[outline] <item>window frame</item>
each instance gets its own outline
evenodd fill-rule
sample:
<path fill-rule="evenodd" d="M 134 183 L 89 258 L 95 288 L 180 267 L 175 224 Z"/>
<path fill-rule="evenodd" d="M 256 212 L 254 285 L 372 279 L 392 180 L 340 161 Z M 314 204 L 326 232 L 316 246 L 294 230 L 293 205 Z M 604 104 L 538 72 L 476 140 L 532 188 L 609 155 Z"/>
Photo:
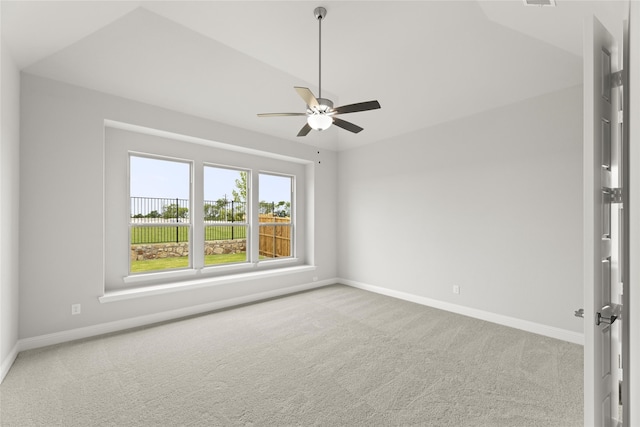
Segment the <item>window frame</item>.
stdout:
<path fill-rule="evenodd" d="M 193 214 L 194 170 L 194 161 L 187 159 L 146 153 L 134 151 L 129 151 L 128 156 L 127 177 L 128 189 L 127 194 L 129 207 L 131 204 L 131 157 L 136 157 L 187 164 L 189 167 L 189 174 L 188 206 L 189 212 L 187 223 L 176 223 L 176 227 L 188 227 L 188 265 L 183 267 L 145 272 L 132 272 L 131 268 L 132 264 L 131 256 L 128 257 L 128 276 L 134 276 L 155 273 L 188 270 L 193 268 Z M 156 227 L 167 226 L 159 223 L 139 224 L 134 225 L 132 220 L 133 218 L 131 210 L 129 208 L 128 223 L 129 221 L 128 232 L 128 241 L 131 246 L 132 232 L 133 228 L 137 226 L 149 226 Z"/>
<path fill-rule="evenodd" d="M 282 226 L 289 228 L 289 236 L 295 236 L 296 227 L 295 226 L 296 201 L 295 197 L 296 191 L 296 177 L 292 175 L 269 171 L 261 170 L 258 173 L 258 182 L 261 175 L 289 178 L 291 180 L 289 193 L 290 211 L 290 223 L 268 222 L 261 222 L 258 220 L 256 233 L 260 236 L 260 226 L 273 226 L 275 227 Z M 275 257 L 263 259 L 259 262 L 285 261 L 287 259 L 296 257 L 296 238 L 290 238 L 290 252 L 289 256 L 283 257 Z M 260 212 L 260 201 L 256 205 L 256 209 L 259 216 Z M 258 200 L 260 200 L 260 190 L 259 187 L 257 191 Z M 258 244 L 258 256 L 259 254 L 260 248 Z"/>
<path fill-rule="evenodd" d="M 309 166 L 313 167 L 313 162 L 266 152 L 174 134 L 128 125 L 105 121 L 105 241 L 104 290 L 109 294 L 132 291 L 137 287 L 151 292 L 156 288 L 186 288 L 193 285 L 195 279 L 210 279 L 204 283 L 226 283 L 238 281 L 248 273 L 288 274 L 291 268 L 311 268 L 314 262 L 306 257 L 314 253 L 307 249 L 310 218 L 305 217 L 307 211 L 308 195 L 303 191 L 309 178 Z M 191 203 L 190 268 L 152 271 L 130 274 L 130 249 L 127 245 L 130 241 L 128 222 L 130 214 L 129 178 L 129 153 L 156 158 L 191 162 Z M 251 178 L 247 180 L 248 190 L 247 201 L 250 218 L 247 231 L 248 262 L 213 265 L 204 265 L 204 213 L 203 175 L 204 165 L 209 165 L 248 172 Z M 258 177 L 261 172 L 292 177 L 294 192 L 292 196 L 292 257 L 260 260 L 250 254 L 258 251 L 257 231 L 258 225 Z M 116 236 L 123 228 L 126 242 Z M 126 192 L 117 190 L 126 186 Z M 117 218 L 127 218 L 125 223 Z M 125 210 L 126 215 L 116 213 Z M 202 247 L 202 251 L 192 249 Z M 122 268 L 124 258 L 126 267 Z"/>
<path fill-rule="evenodd" d="M 226 225 L 235 224 L 235 226 L 242 225 L 246 227 L 245 235 L 246 255 L 246 260 L 242 262 L 229 263 L 214 265 L 208 265 L 203 261 L 201 269 L 205 273 L 209 271 L 213 272 L 227 270 L 247 264 L 251 264 L 252 260 L 251 253 L 252 244 L 251 246 L 252 224 L 251 218 L 252 212 L 252 205 L 251 201 L 252 187 L 251 183 L 253 174 L 253 170 L 249 169 L 209 162 L 203 162 L 203 174 L 202 187 L 203 191 L 206 184 L 204 181 L 204 168 L 211 167 L 230 170 L 247 173 L 247 197 L 245 209 L 245 216 L 250 221 L 239 224 L 232 222 L 219 223 L 215 225 Z M 204 250 L 204 242 L 206 242 L 206 231 L 207 223 L 203 218 L 202 224 L 203 252 Z M 204 216 L 204 197 L 201 211 Z"/>

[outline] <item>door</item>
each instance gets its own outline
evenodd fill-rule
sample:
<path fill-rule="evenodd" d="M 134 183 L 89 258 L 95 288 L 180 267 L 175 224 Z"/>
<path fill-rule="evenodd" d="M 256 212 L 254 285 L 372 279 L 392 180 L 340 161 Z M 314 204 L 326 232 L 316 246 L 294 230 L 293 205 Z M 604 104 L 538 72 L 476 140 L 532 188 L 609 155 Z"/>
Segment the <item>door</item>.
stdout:
<path fill-rule="evenodd" d="M 623 284 L 628 266 L 623 262 L 627 249 L 625 209 L 623 184 L 627 168 L 623 162 L 623 153 L 626 149 L 623 139 L 623 78 L 620 69 L 622 54 L 615 39 L 595 17 L 585 22 L 584 77 L 584 266 L 584 296 L 585 304 L 584 321 L 585 343 L 585 425 L 611 427 L 623 425 L 623 388 L 624 346 L 623 333 L 624 323 Z"/>

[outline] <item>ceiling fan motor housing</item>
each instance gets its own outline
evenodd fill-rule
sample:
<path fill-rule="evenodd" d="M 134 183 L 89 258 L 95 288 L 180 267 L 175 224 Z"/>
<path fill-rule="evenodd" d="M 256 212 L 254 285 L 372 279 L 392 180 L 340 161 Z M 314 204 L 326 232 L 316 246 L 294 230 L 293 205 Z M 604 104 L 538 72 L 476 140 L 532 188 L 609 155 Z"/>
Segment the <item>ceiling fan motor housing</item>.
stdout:
<path fill-rule="evenodd" d="M 324 98 L 317 98 L 318 104 L 318 106 L 311 109 L 317 111 L 320 113 L 326 113 L 330 112 L 333 108 L 333 103 L 331 100 Z"/>

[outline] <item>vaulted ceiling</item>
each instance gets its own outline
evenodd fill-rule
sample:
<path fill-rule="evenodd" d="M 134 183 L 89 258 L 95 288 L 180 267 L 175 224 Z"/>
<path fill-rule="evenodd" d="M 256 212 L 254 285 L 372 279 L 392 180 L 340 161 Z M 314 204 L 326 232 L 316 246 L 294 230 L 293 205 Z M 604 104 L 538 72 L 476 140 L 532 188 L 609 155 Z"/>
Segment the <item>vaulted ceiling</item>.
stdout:
<path fill-rule="evenodd" d="M 2 1 L 2 42 L 23 71 L 290 140 L 340 150 L 375 142 L 437 124 L 580 84 L 582 80 L 582 25 L 585 17 L 595 14 L 615 33 L 619 33 L 629 2 L 557 0 L 557 7 L 527 7 L 522 0 L 410 1 L 19 1 Z M 328 14 L 322 25 L 322 93 L 337 105 L 379 99 L 382 109 L 341 116 L 365 128 L 357 135 L 335 127 L 300 138 L 295 136 L 304 123 L 304 117 L 258 118 L 256 112 L 304 112 L 304 104 L 292 87 L 305 86 L 318 93 L 318 24 L 312 13 L 316 6 L 325 6 Z"/>

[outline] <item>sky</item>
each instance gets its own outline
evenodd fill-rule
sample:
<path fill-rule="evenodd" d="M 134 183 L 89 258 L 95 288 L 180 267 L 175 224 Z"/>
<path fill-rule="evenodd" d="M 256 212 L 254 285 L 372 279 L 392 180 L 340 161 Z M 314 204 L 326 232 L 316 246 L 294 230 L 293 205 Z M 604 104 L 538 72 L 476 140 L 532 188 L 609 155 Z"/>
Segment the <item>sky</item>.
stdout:
<path fill-rule="evenodd" d="M 190 163 L 186 163 L 135 156 L 130 156 L 130 197 L 174 198 L 187 199 L 189 194 Z M 228 200 L 232 200 L 232 190 L 236 190 L 235 180 L 240 178 L 240 171 L 206 166 L 204 177 L 204 199 L 214 201 L 227 196 Z M 259 178 L 259 200 L 271 202 L 290 201 L 290 177 L 261 174 Z"/>

